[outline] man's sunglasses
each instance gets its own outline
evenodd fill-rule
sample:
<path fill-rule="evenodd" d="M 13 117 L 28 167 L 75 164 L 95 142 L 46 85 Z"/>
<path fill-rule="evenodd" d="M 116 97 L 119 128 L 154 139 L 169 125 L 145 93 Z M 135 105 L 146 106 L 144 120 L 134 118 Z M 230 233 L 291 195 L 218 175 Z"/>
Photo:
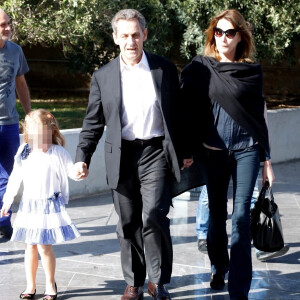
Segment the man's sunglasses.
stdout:
<path fill-rule="evenodd" d="M 214 30 L 214 35 L 219 38 L 223 36 L 223 34 L 225 34 L 227 38 L 232 39 L 234 38 L 236 34 L 239 30 L 237 29 L 229 29 L 225 31 L 224 31 L 221 29 L 217 27 L 215 27 Z"/>

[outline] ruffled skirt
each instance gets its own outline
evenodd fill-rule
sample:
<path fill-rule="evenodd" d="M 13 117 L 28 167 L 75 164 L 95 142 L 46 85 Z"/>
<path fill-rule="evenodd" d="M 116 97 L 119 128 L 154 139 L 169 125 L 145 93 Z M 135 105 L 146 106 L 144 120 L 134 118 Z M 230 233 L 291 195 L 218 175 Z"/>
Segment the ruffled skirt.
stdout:
<path fill-rule="evenodd" d="M 13 234 L 11 240 L 16 241 L 24 242 L 28 244 L 42 244 L 47 245 L 59 243 L 77 238 L 81 235 L 78 230 L 71 220 L 65 208 L 64 199 L 60 193 L 56 193 L 50 199 L 22 199 L 20 203 L 19 209 L 13 225 Z"/>

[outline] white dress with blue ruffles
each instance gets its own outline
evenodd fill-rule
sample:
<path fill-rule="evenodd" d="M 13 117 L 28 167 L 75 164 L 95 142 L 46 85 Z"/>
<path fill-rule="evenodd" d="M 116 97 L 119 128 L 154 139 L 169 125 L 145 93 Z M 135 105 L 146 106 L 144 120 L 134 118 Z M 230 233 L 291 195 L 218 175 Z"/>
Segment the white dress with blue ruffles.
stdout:
<path fill-rule="evenodd" d="M 30 151 L 28 144 L 24 144 L 20 146 L 15 158 L 14 168 L 10 176 L 5 194 L 3 200 L 4 203 L 12 203 L 22 181 L 24 189 L 18 212 L 13 225 L 13 234 L 11 240 L 16 241 L 24 242 L 28 244 L 42 244 L 49 245 L 71 240 L 81 235 L 78 230 L 71 220 L 65 209 L 65 204 L 68 203 L 69 195 L 68 182 L 73 164 L 72 160 L 68 152 L 61 145 L 51 145 L 47 152 L 36 150 Z"/>

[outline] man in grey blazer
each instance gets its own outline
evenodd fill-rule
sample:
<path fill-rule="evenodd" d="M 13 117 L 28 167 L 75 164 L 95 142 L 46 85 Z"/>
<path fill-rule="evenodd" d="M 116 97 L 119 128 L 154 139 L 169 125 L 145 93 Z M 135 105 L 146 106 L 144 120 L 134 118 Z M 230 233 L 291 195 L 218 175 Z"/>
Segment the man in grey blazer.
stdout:
<path fill-rule="evenodd" d="M 123 273 L 127 286 L 121 300 L 143 299 L 143 287 L 147 272 L 149 277 L 148 292 L 154 299 L 172 299 L 165 286 L 171 279 L 173 255 L 169 226 L 170 222 L 167 216 L 171 203 L 171 181 L 180 180 L 180 172 L 175 147 L 177 135 L 176 129 L 179 125 L 178 112 L 179 80 L 175 65 L 162 57 L 143 51 L 143 43 L 147 38 L 144 15 L 133 9 L 127 9 L 117 12 L 112 21 L 114 42 L 120 47 L 120 55 L 109 63 L 93 73 L 90 91 L 89 102 L 78 144 L 76 156 L 77 175 L 78 179 L 87 177 L 91 158 L 106 125 L 105 156 L 107 179 L 112 192 L 115 208 L 118 215 L 117 234 L 121 249 L 121 261 Z"/>

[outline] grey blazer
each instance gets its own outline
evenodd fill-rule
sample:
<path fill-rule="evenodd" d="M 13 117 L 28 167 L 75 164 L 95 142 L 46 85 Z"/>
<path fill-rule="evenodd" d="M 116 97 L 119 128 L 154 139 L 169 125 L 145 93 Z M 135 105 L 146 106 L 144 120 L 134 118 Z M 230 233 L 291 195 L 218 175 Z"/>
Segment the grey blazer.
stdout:
<path fill-rule="evenodd" d="M 81 132 L 79 138 L 75 161 L 81 161 L 85 162 L 89 165 L 92 156 L 103 133 L 104 127 L 106 124 L 105 158 L 107 178 L 110 188 L 114 189 L 118 186 L 121 154 L 122 149 L 121 144 L 121 116 L 122 98 L 121 85 L 120 62 L 120 56 L 119 56 L 98 70 L 94 72 L 91 83 L 89 101 Z M 163 119 L 165 138 L 163 141 L 163 147 L 169 167 L 177 181 L 180 181 L 180 171 L 177 156 L 175 150 L 178 136 L 177 129 L 180 125 L 178 104 L 179 100 L 179 82 L 177 70 L 174 64 L 162 57 L 145 52 L 149 64 Z"/>

